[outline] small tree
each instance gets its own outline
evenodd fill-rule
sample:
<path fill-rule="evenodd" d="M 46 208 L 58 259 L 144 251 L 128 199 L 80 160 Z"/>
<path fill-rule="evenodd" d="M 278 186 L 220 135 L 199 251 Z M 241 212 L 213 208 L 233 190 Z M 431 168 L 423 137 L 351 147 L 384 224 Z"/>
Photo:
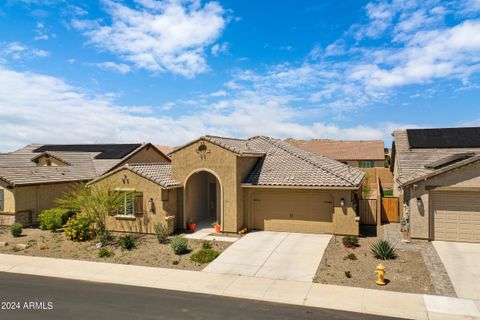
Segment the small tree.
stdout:
<path fill-rule="evenodd" d="M 88 187 L 83 184 L 77 184 L 71 191 L 57 201 L 60 207 L 76 212 L 80 212 L 94 215 L 97 232 L 101 242 L 105 243 L 110 239 L 110 235 L 107 229 L 106 230 L 105 217 L 110 213 L 115 212 L 120 209 L 123 203 L 123 199 L 120 194 L 107 187 L 96 186 Z"/>

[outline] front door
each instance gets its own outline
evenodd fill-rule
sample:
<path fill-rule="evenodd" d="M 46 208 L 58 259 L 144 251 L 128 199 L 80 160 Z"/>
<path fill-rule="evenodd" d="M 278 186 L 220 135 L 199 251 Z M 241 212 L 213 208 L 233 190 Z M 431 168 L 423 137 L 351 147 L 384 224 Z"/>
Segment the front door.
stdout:
<path fill-rule="evenodd" d="M 216 211 L 217 204 L 216 199 L 216 183 L 209 183 L 209 205 L 208 209 L 209 211 L 209 215 L 212 217 L 216 217 L 217 212 Z"/>

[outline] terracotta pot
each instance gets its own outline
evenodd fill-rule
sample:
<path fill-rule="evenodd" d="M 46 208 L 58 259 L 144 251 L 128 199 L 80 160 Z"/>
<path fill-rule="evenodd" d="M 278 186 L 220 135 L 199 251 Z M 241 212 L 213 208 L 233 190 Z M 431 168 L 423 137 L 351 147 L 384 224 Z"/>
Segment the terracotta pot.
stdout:
<path fill-rule="evenodd" d="M 221 231 L 221 224 L 216 225 L 214 226 L 215 230 L 216 233 L 220 233 Z"/>
<path fill-rule="evenodd" d="M 190 224 L 187 224 L 187 229 L 190 231 L 194 232 L 196 228 L 196 224 L 194 223 Z"/>

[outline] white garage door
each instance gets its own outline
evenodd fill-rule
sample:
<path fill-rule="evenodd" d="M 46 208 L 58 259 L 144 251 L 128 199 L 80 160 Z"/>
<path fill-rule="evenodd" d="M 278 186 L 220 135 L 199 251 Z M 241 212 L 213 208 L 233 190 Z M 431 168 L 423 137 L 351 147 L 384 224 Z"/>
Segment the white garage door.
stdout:
<path fill-rule="evenodd" d="M 431 194 L 432 198 L 431 202 L 434 222 L 434 239 L 448 241 L 475 242 L 480 242 L 480 192 L 435 192 Z"/>

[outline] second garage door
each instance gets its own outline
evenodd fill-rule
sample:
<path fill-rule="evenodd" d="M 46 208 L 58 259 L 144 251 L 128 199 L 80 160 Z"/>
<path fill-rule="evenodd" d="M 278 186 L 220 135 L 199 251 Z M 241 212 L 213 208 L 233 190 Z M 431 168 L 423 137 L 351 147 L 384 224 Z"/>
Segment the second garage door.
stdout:
<path fill-rule="evenodd" d="M 332 194 L 324 192 L 299 192 L 267 191 L 256 191 L 252 200 L 252 215 L 251 219 L 253 229 L 261 230 L 293 232 L 322 233 L 333 233 L 332 217 L 334 209 Z"/>
<path fill-rule="evenodd" d="M 480 242 L 480 192 L 435 192 L 431 194 L 431 203 L 433 215 L 434 235 L 434 240 L 470 242 Z"/>

